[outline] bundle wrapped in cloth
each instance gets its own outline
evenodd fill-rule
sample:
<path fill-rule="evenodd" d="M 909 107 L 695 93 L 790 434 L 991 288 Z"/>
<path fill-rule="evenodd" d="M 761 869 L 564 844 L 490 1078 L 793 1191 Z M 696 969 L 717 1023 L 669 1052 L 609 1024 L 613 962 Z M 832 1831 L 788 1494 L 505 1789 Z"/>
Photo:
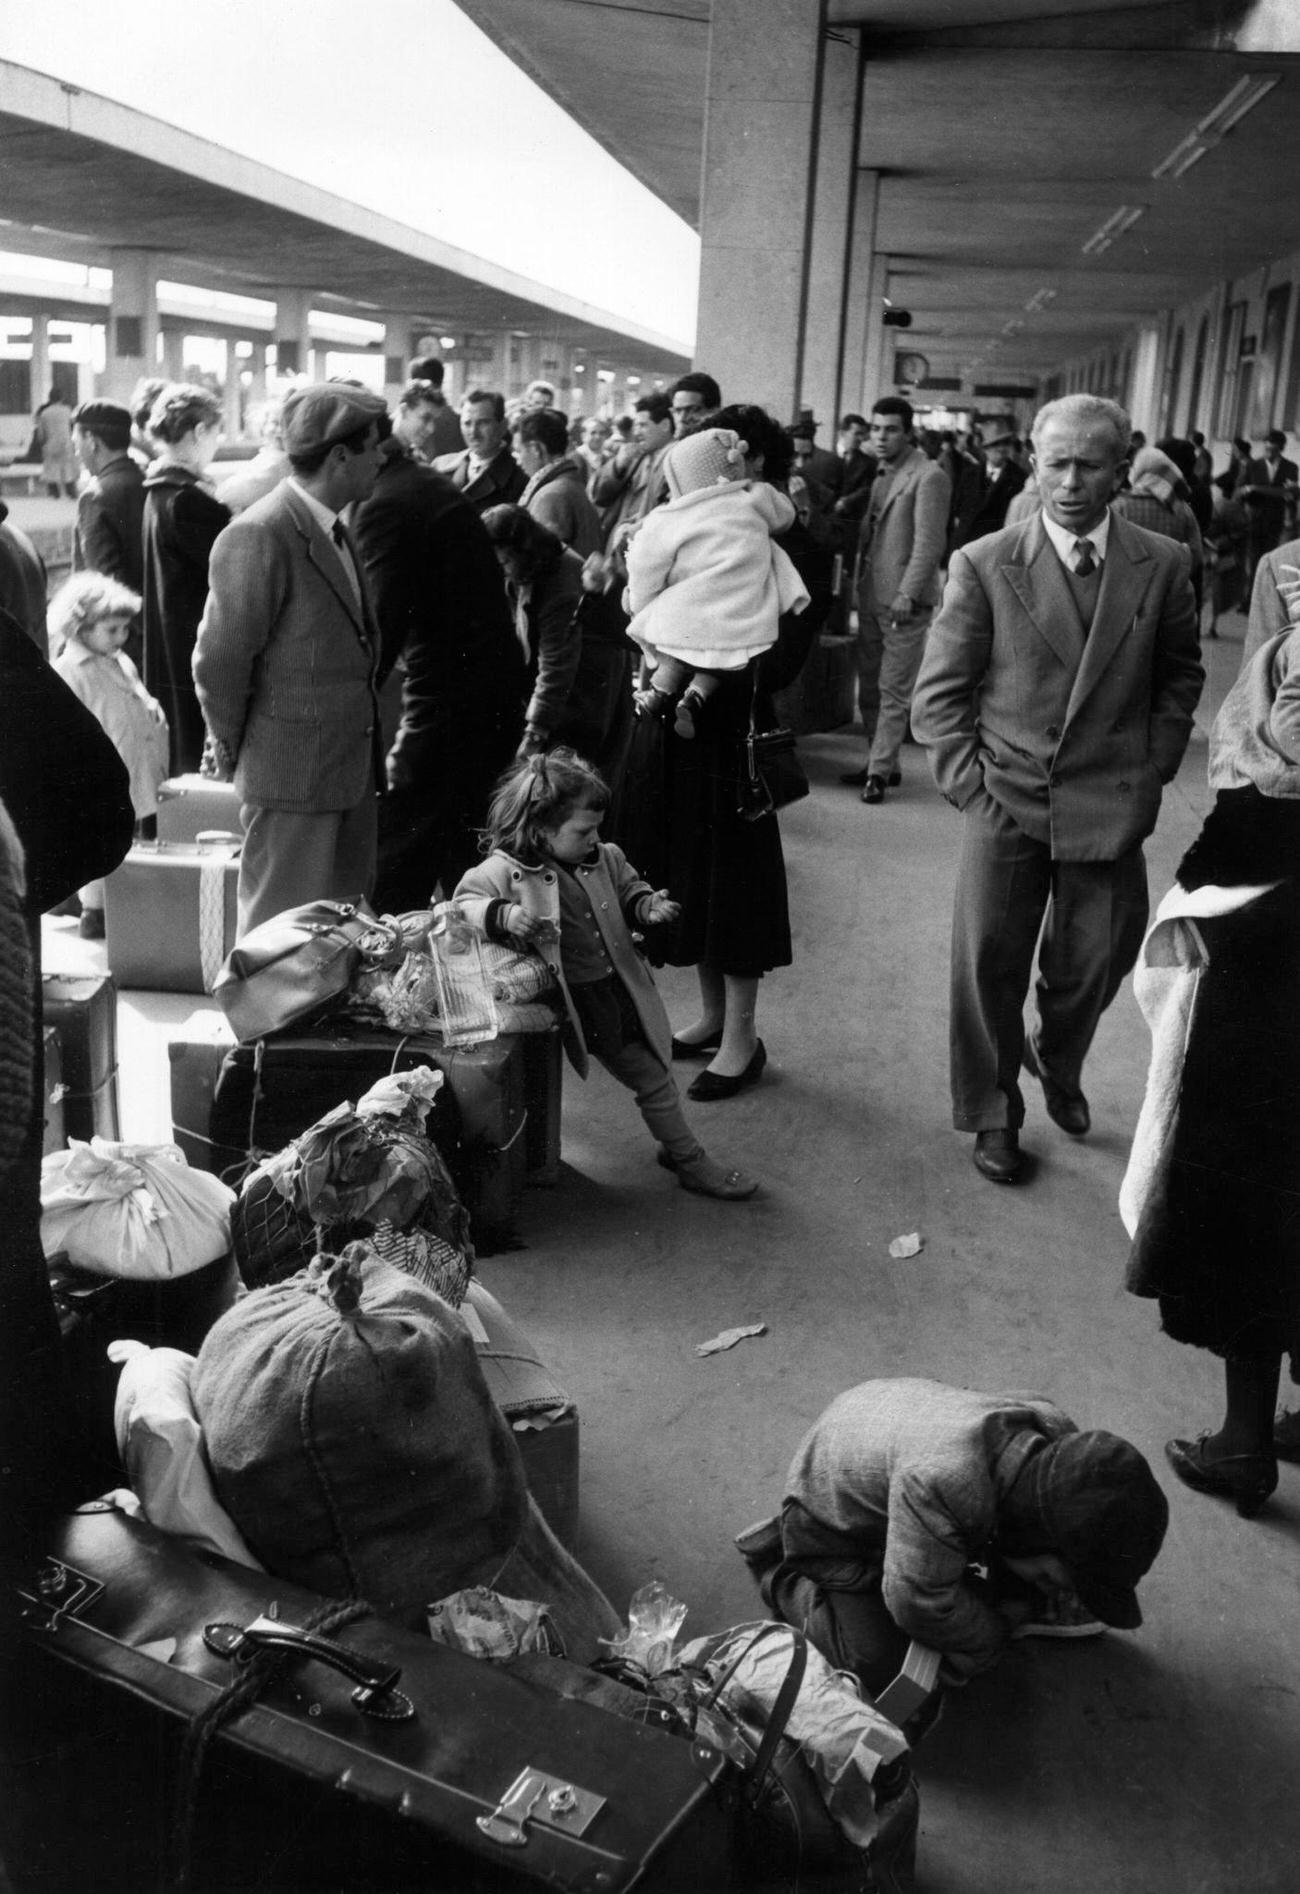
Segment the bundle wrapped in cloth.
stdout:
<path fill-rule="evenodd" d="M 364 971 L 354 980 L 349 1009 L 400 1033 L 439 1033 L 447 1045 L 474 1045 L 507 1032 L 547 1031 L 556 1020 L 558 989 L 552 972 L 540 956 L 507 945 L 483 941 L 469 925 L 456 901 L 447 901 L 427 912 L 425 932 L 417 937 L 409 926 L 416 916 L 397 917 L 407 928 L 410 948 L 401 962 Z"/>
<path fill-rule="evenodd" d="M 129 1144 L 96 1138 L 89 1141 L 71 1140 L 67 1149 L 51 1153 L 43 1159 L 41 1185 L 41 1239 L 47 1258 L 63 1252 L 75 1267 L 100 1276 L 159 1282 L 189 1275 L 215 1262 L 230 1250 L 233 1192 L 216 1177 L 190 1167 L 183 1152 L 174 1144 Z"/>
<path fill-rule="evenodd" d="M 618 1621 L 600 1591 L 554 1539 L 530 1499 L 515 1437 L 487 1390 L 472 1337 L 459 1315 L 431 1291 L 357 1242 L 282 1283 L 247 1294 L 213 1327 L 197 1359 L 192 1392 L 218 1497 L 256 1556 L 274 1574 L 334 1597 L 358 1597 L 409 1628 L 423 1627 L 432 1602 L 479 1584 L 546 1606 L 568 1652 L 579 1660 L 595 1655 L 597 1637 L 614 1634 Z"/>
<path fill-rule="evenodd" d="M 233 1245 L 242 1276 L 251 1287 L 278 1281 L 307 1265 L 322 1247 L 337 1249 L 354 1237 L 368 1237 L 378 1253 L 427 1284 L 454 1307 L 459 1307 L 470 1277 L 474 1254 L 467 1215 L 443 1159 L 423 1130 L 427 1113 L 445 1079 L 441 1072 L 426 1066 L 380 1079 L 356 1104 L 341 1104 L 247 1176 L 232 1214 Z"/>

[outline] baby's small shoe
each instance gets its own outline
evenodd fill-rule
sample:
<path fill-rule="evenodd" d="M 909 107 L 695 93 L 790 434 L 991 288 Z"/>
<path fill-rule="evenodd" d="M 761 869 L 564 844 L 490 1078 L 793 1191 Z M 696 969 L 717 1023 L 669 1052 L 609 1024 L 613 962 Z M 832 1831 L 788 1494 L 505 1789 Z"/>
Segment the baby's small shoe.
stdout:
<path fill-rule="evenodd" d="M 701 1147 L 691 1158 L 674 1158 L 664 1146 L 658 1152 L 658 1163 L 676 1174 L 682 1187 L 691 1192 L 725 1200 L 739 1201 L 751 1197 L 758 1189 L 758 1180 L 736 1167 L 727 1168 L 712 1159 Z"/>
<path fill-rule="evenodd" d="M 699 713 L 704 707 L 705 700 L 701 694 L 693 688 L 688 688 L 678 702 L 674 719 L 674 731 L 681 738 L 689 740 L 696 736 L 696 719 Z"/>
<path fill-rule="evenodd" d="M 670 695 L 654 686 L 650 685 L 634 691 L 635 710 L 638 716 L 653 718 L 665 717 L 672 702 Z"/>
<path fill-rule="evenodd" d="M 104 909 L 86 906 L 82 908 L 78 931 L 81 938 L 91 940 L 103 940 L 105 936 Z"/>

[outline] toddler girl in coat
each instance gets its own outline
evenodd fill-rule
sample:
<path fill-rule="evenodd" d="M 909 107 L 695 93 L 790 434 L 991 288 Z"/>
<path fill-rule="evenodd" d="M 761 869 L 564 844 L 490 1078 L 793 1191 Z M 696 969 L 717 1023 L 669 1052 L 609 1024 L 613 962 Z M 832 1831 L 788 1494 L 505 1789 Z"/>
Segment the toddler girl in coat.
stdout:
<path fill-rule="evenodd" d="M 161 705 L 146 690 L 135 666 L 122 649 L 141 606 L 140 596 L 103 574 L 88 570 L 73 574 L 56 593 L 48 612 L 54 668 L 98 720 L 128 769 L 138 834 L 144 821 L 157 813 L 157 788 L 168 774 L 169 742 L 167 721 Z M 83 938 L 104 938 L 104 883 L 101 877 L 79 890 L 82 912 L 79 930 Z"/>
<path fill-rule="evenodd" d="M 677 919 L 680 905 L 641 880 L 619 849 L 597 837 L 610 792 L 597 770 L 571 750 L 562 748 L 520 759 L 498 780 L 483 840 L 488 859 L 462 876 L 454 900 L 470 924 L 490 940 L 517 945 L 541 958 L 552 970 L 565 1003 L 565 1048 L 579 1075 L 586 1077 L 590 1054 L 634 1093 L 647 1127 L 659 1142 L 659 1162 L 688 1190 L 723 1199 L 746 1199 L 758 1189 L 756 1180 L 709 1157 L 687 1124 L 671 1070 L 671 1032 L 666 1013 L 646 964 L 637 951 L 630 928 Z"/>
<path fill-rule="evenodd" d="M 659 714 L 676 698 L 675 729 L 680 737 L 693 737 L 697 715 L 727 673 L 738 671 L 776 642 L 780 615 L 804 610 L 810 598 L 791 560 L 771 538 L 794 523 L 795 507 L 782 492 L 746 474 L 747 445 L 730 429 L 705 429 L 673 444 L 662 463 L 671 499 L 645 516 L 627 551 L 629 633 L 646 654 L 637 702 L 642 713 Z"/>

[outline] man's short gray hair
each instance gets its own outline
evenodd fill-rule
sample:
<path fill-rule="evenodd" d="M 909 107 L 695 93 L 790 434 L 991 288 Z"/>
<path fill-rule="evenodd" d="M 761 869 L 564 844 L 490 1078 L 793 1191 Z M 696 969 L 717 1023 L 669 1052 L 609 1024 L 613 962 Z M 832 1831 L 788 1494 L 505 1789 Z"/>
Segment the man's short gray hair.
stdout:
<path fill-rule="evenodd" d="M 1036 414 L 1031 428 L 1031 441 L 1036 451 L 1042 431 L 1053 421 L 1086 425 L 1107 424 L 1114 430 L 1121 460 L 1128 457 L 1131 442 L 1132 424 L 1130 416 L 1120 404 L 1095 394 L 1080 392 L 1066 395 L 1044 405 Z"/>

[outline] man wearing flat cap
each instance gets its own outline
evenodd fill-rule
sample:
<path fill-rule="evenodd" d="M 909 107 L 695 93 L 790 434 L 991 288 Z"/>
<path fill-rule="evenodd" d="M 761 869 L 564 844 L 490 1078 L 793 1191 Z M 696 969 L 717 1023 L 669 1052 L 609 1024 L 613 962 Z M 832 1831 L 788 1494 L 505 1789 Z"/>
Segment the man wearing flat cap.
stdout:
<path fill-rule="evenodd" d="M 1168 1504 L 1145 1458 L 1131 1443 L 1102 1430 L 1083 1432 L 1053 1402 L 1035 1394 L 987 1394 L 922 1379 L 869 1380 L 839 1396 L 814 1424 L 793 1457 L 780 1516 L 749 1529 L 736 1541 L 774 1615 L 800 1628 L 836 1668 L 851 1670 L 875 1697 L 898 1675 L 912 1641 L 940 1654 L 939 1686 L 964 1684 L 994 1664 L 1014 1637 L 1079 1638 L 1142 1624 L 1135 1588 L 1160 1551 L 1168 1520 Z"/>
<path fill-rule="evenodd" d="M 982 443 L 984 458 L 983 474 L 970 511 L 955 522 L 952 545 L 963 546 L 1003 528 L 1011 502 L 1026 484 L 1027 474 L 1011 456 L 1018 439 L 1010 421 L 1004 420 L 992 424 Z"/>
<path fill-rule="evenodd" d="M 356 900 L 370 894 L 376 867 L 377 797 L 383 778 L 375 679 L 379 640 L 359 557 L 340 515 L 374 488 L 389 420 L 381 397 L 346 383 L 324 383 L 295 388 L 283 403 L 282 430 L 291 473 L 276 489 L 224 528 L 211 550 L 209 594 L 194 653 L 195 683 L 209 733 L 204 771 L 235 783 L 241 797 L 244 838 L 239 875 L 239 935 L 284 910 L 320 899 Z"/>

